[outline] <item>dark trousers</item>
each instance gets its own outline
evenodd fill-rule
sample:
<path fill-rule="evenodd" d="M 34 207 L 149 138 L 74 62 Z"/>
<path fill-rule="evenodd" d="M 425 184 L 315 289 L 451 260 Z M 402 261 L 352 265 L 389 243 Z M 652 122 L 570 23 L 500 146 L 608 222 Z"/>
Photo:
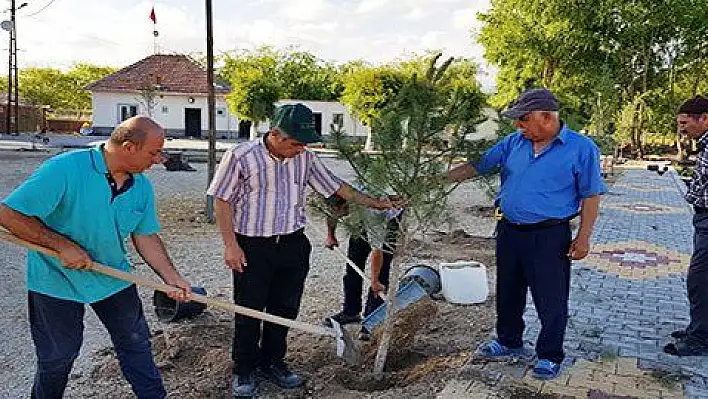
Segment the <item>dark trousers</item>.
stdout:
<path fill-rule="evenodd" d="M 301 230 L 286 236 L 263 238 L 256 238 L 237 235 L 238 243 L 245 253 L 247 264 L 243 273 L 234 272 L 234 299 L 236 304 L 290 319 L 295 319 L 298 314 L 306 276 L 309 270 L 309 262 L 311 246 L 305 234 Z M 265 366 L 282 362 L 287 349 L 286 341 L 288 328 L 241 315 L 236 315 L 236 321 L 232 355 L 234 373 L 241 375 L 251 373 L 257 365 Z"/>
<path fill-rule="evenodd" d="M 687 277 L 687 287 L 690 306 L 690 316 L 691 320 L 687 332 L 690 336 L 703 344 L 708 346 L 708 213 L 693 215 L 693 222 L 695 231 L 694 236 L 694 250 L 691 259 Z"/>
<path fill-rule="evenodd" d="M 356 315 L 360 314 L 362 306 L 363 280 L 361 276 L 347 263 L 345 276 L 343 278 L 343 288 L 344 294 L 343 313 L 350 315 Z M 401 215 L 388 222 L 387 229 L 386 238 L 383 249 L 383 257 L 382 266 L 378 276 L 378 281 L 388 289 L 389 283 L 390 266 L 393 259 L 393 254 L 396 248 L 395 243 L 397 239 Z M 367 241 L 365 231 L 360 234 L 351 236 L 348 245 L 347 257 L 361 270 L 365 270 L 365 266 L 372 249 Z M 381 305 L 384 301 L 369 288 L 366 303 L 364 310 L 364 317 L 366 317 Z"/>
<path fill-rule="evenodd" d="M 343 312 L 349 315 L 360 315 L 362 308 L 363 278 L 353 270 L 351 266 L 347 264 L 345 276 L 343 278 L 343 289 L 344 293 Z M 361 271 L 365 270 L 365 266 L 372 249 L 365 237 L 357 236 L 352 236 L 349 241 L 347 254 L 350 259 Z M 393 255 L 388 249 L 383 255 L 383 263 L 377 279 L 387 288 L 389 284 L 390 265 L 392 261 Z M 364 311 L 364 316 L 367 316 L 382 304 L 384 301 L 369 288 L 368 294 Z"/>
<path fill-rule="evenodd" d="M 78 355 L 82 343 L 84 326 L 83 321 L 85 307 L 82 303 L 60 299 L 30 291 L 28 297 L 30 326 L 37 356 L 37 369 L 32 390 L 32 398 L 62 398 L 73 363 Z M 136 287 L 133 285 L 107 298 L 90 305 L 110 334 L 123 373 L 138 398 L 164 398 L 166 395 L 159 372 L 154 363 L 149 338 L 149 333 Z"/>
<path fill-rule="evenodd" d="M 531 230 L 521 230 L 503 222 L 498 223 L 496 254 L 497 272 L 496 291 L 497 323 L 496 327 L 498 339 L 502 345 L 514 348 L 521 347 L 524 328 L 523 314 L 525 309 L 527 292 L 529 288 L 541 323 L 541 330 L 535 347 L 539 359 L 546 359 L 559 363 L 564 359 L 563 342 L 568 316 L 568 303 L 570 280 L 570 261 L 567 255 L 571 239 L 570 227 L 568 223 Z"/>

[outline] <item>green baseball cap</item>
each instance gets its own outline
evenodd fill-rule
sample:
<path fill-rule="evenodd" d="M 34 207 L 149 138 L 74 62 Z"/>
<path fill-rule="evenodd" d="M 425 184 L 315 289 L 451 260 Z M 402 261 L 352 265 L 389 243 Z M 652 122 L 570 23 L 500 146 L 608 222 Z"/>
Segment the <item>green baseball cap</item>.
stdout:
<path fill-rule="evenodd" d="M 322 141 L 322 137 L 316 132 L 314 119 L 312 111 L 306 106 L 300 103 L 282 105 L 276 109 L 273 118 L 272 127 L 276 127 L 299 142 L 305 144 L 314 143 Z"/>

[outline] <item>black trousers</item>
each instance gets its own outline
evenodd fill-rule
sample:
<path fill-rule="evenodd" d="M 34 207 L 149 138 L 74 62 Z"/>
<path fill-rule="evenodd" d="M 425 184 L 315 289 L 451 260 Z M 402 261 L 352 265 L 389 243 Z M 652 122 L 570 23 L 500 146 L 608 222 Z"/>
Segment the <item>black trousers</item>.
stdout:
<path fill-rule="evenodd" d="M 691 320 L 687 332 L 690 336 L 700 342 L 704 345 L 708 346 L 708 213 L 701 213 L 693 216 L 694 234 L 694 251 L 692 255 L 687 276 L 687 287 L 690 306 L 690 316 Z"/>
<path fill-rule="evenodd" d="M 563 342 L 568 316 L 568 302 L 570 282 L 570 260 L 567 255 L 571 240 L 571 231 L 568 223 L 530 230 L 521 230 L 501 221 L 497 227 L 496 263 L 497 267 L 496 295 L 497 319 L 496 329 L 499 342 L 507 347 L 516 348 L 523 346 L 522 336 L 525 326 L 523 318 L 528 288 L 530 290 L 541 324 L 541 330 L 535 347 L 539 359 L 545 359 L 560 363 L 564 359 Z"/>
<path fill-rule="evenodd" d="M 309 262 L 311 246 L 303 230 L 291 234 L 277 237 L 262 238 L 237 235 L 238 243 L 245 253 L 247 264 L 243 273 L 233 272 L 234 284 L 234 299 L 236 304 L 294 320 L 298 314 L 306 276 L 309 270 Z M 236 314 L 232 356 L 234 373 L 242 375 L 252 372 L 258 364 L 265 366 L 282 362 L 287 349 L 286 337 L 289 328 Z"/>
<path fill-rule="evenodd" d="M 357 315 L 361 313 L 362 308 L 363 278 L 347 264 L 345 276 L 343 278 L 343 288 L 344 294 L 343 313 L 350 315 Z M 398 233 L 400 216 L 388 222 L 387 229 L 387 235 L 384 246 L 383 263 L 377 279 L 388 289 L 389 281 L 390 268 L 396 246 L 395 245 Z M 350 260 L 361 270 L 365 270 L 365 266 L 372 249 L 367 241 L 365 231 L 358 235 L 352 235 L 349 240 L 347 254 Z M 383 300 L 369 288 L 366 302 L 364 310 L 364 317 L 369 315 L 383 303 Z"/>

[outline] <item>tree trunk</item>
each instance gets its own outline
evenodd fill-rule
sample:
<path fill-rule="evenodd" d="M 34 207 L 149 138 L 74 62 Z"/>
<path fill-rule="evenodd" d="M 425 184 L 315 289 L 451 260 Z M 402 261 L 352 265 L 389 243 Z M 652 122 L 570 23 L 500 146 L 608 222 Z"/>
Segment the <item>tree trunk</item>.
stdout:
<path fill-rule="evenodd" d="M 641 160 L 644 156 L 643 139 L 642 141 L 643 135 L 644 111 L 644 103 L 640 102 L 637 107 L 637 128 L 636 126 L 637 144 L 638 158 Z"/>
<path fill-rule="evenodd" d="M 555 71 L 555 67 L 556 61 L 550 58 L 545 60 L 543 75 L 543 87 L 549 88 L 553 81 Z"/>
<path fill-rule="evenodd" d="M 372 151 L 373 149 L 373 144 L 372 129 L 368 126 L 366 126 L 367 135 L 366 138 L 364 149 L 364 151 Z"/>
<path fill-rule="evenodd" d="M 398 289 L 398 281 L 400 278 L 400 260 L 402 256 L 406 251 L 408 236 L 407 238 L 405 219 L 401 224 L 399 232 L 399 238 L 390 269 L 389 283 L 387 300 L 386 301 L 387 311 L 382 333 L 374 364 L 374 378 L 380 382 L 383 378 L 385 365 L 393 333 L 394 323 L 394 316 L 397 311 L 394 300 Z"/>
<path fill-rule="evenodd" d="M 250 128 L 249 140 L 254 140 L 258 137 L 258 133 L 257 128 L 258 122 L 256 121 L 252 121 Z"/>

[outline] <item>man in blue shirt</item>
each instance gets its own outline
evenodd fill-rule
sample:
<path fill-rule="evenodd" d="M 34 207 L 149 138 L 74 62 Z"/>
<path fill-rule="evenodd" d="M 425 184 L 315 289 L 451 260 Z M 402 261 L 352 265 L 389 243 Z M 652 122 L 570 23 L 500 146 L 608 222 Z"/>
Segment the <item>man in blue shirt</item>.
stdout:
<path fill-rule="evenodd" d="M 485 153 L 478 165 L 468 163 L 450 170 L 448 181 L 463 181 L 478 173 L 488 173 L 497 167 L 501 167 L 501 186 L 497 201 L 503 215 L 497 227 L 497 287 L 497 338 L 481 346 L 477 352 L 486 358 L 522 354 L 524 322 L 522 317 L 526 303 L 527 290 L 530 289 L 542 326 L 536 345 L 538 361 L 534 369 L 534 376 L 541 379 L 555 378 L 559 374 L 560 365 L 564 358 L 563 341 L 568 315 L 568 305 L 571 260 L 583 259 L 589 252 L 591 233 L 598 214 L 600 197 L 606 190 L 600 174 L 599 150 L 591 140 L 569 129 L 558 117 L 558 101 L 551 92 L 545 89 L 533 89 L 522 94 L 512 108 L 504 112 L 503 116 L 515 119 L 516 132 L 506 137 Z M 574 240 L 571 236 L 569 220 L 580 214 L 580 226 Z"/>
<path fill-rule="evenodd" d="M 164 130 L 148 117 L 134 117 L 123 122 L 114 131 L 106 144 L 96 148 L 65 153 L 48 160 L 6 198 L 0 206 L 0 225 L 24 240 L 52 249 L 59 253 L 58 259 L 29 250 L 27 256 L 27 276 L 29 319 L 37 356 L 37 368 L 32 389 L 32 398 L 62 398 L 74 360 L 78 356 L 83 336 L 84 305 L 89 304 L 106 327 L 112 339 L 123 372 L 138 398 L 164 398 L 166 393 L 152 357 L 148 329 L 135 285 L 88 270 L 92 260 L 123 271 L 130 271 L 125 241 L 130 235 L 137 252 L 166 283 L 177 287 L 170 295 L 173 299 L 186 300 L 190 294 L 190 286 L 178 273 L 167 254 L 158 233 L 160 227 L 156 217 L 152 184 L 142 173 L 154 164 L 162 162 Z"/>

